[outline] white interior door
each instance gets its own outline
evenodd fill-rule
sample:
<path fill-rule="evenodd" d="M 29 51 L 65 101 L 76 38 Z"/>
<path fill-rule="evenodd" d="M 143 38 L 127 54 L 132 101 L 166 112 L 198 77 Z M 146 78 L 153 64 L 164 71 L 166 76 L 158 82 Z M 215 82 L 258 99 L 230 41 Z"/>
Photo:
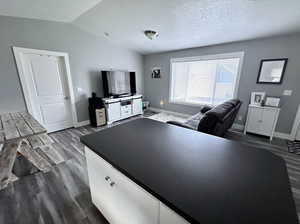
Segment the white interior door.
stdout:
<path fill-rule="evenodd" d="M 52 132 L 68 128 L 73 126 L 72 112 L 71 107 L 68 85 L 64 63 L 65 63 L 64 58 L 59 56 L 53 56 L 45 54 L 24 53 L 22 59 L 25 83 L 22 82 L 23 90 L 25 87 L 28 91 L 30 102 L 27 102 L 27 107 L 30 103 L 30 108 L 29 112 L 46 128 L 48 132 Z"/>

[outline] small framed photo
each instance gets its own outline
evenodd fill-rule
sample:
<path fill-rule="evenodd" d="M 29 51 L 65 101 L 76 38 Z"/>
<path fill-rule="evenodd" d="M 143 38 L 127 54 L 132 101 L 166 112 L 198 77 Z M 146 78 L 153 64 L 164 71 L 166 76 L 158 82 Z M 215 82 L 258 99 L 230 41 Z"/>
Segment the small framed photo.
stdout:
<path fill-rule="evenodd" d="M 281 84 L 283 79 L 283 78 L 286 68 L 288 60 L 287 58 L 282 58 L 280 59 L 269 59 L 261 60 L 261 62 L 258 76 L 257 81 L 258 84 Z"/>
<path fill-rule="evenodd" d="M 264 100 L 266 93 L 264 92 L 252 92 L 251 95 L 251 104 L 254 105 L 261 106 Z"/>
<path fill-rule="evenodd" d="M 151 77 L 155 79 L 160 79 L 161 77 L 161 68 L 153 68 L 152 71 Z"/>
<path fill-rule="evenodd" d="M 275 107 L 279 107 L 280 105 L 280 97 L 276 97 L 268 96 L 267 98 L 266 96 L 265 106 Z"/>

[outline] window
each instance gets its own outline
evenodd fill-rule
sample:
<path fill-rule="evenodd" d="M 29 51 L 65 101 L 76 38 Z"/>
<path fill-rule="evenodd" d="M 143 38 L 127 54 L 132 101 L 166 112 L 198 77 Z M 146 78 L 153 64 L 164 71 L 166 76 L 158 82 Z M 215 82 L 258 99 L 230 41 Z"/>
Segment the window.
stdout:
<path fill-rule="evenodd" d="M 216 105 L 236 96 L 241 63 L 243 58 L 243 52 L 234 53 L 217 55 L 192 58 L 171 59 L 171 71 L 170 94 L 170 102 L 175 103 L 193 105 L 205 104 Z"/>

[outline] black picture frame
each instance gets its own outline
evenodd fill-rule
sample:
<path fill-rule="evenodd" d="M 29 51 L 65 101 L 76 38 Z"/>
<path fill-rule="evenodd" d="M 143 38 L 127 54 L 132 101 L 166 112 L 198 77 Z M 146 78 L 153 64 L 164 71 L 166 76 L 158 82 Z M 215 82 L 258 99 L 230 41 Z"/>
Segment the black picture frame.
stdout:
<path fill-rule="evenodd" d="M 255 83 L 260 84 L 281 84 L 283 80 L 283 79 L 286 69 L 288 61 L 288 58 L 279 58 L 277 59 L 265 59 L 261 60 L 260 65 L 259 71 L 258 73 L 257 82 Z M 280 61 L 284 62 L 284 63 L 281 74 L 280 79 L 279 81 L 274 82 L 270 82 L 262 81 L 260 80 L 261 76 L 261 71 L 262 73 L 263 66 L 265 62 L 273 62 L 271 61 L 277 62 L 275 61 Z"/>
<path fill-rule="evenodd" d="M 160 79 L 161 77 L 161 68 L 153 68 L 152 70 L 151 77 L 154 79 Z"/>
<path fill-rule="evenodd" d="M 276 107 L 276 108 L 280 107 L 281 99 L 281 97 L 277 96 L 267 96 L 264 103 L 264 106 L 272 107 Z M 278 100 L 278 104 L 276 105 L 269 104 L 271 103 L 269 102 L 268 102 L 270 98 L 273 99 L 277 99 Z"/>

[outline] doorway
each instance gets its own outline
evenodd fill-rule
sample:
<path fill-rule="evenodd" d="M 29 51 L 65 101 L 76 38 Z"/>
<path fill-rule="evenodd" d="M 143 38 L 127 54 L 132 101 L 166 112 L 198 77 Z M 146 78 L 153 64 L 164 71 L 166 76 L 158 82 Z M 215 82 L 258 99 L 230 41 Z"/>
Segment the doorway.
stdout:
<path fill-rule="evenodd" d="M 77 121 L 74 96 L 70 71 L 68 53 L 32 49 L 13 47 L 14 54 L 16 61 L 19 74 L 27 108 L 29 113 L 45 127 L 48 132 L 54 132 L 75 126 Z"/>

